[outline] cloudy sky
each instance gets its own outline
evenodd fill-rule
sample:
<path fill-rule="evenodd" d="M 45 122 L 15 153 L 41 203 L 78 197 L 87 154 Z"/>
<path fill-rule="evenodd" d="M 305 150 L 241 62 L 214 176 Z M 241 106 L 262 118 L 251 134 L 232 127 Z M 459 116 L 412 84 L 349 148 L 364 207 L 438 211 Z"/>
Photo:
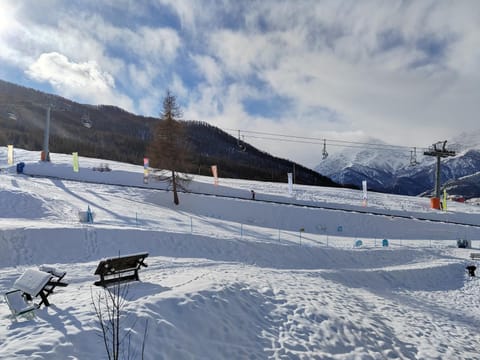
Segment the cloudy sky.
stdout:
<path fill-rule="evenodd" d="M 293 0 L 223 0 L 0 0 L 0 79 L 60 95 L 82 103 L 116 105 L 137 114 L 158 116 L 166 90 L 171 89 L 183 108 L 185 119 L 202 120 L 226 130 L 234 129 L 349 141 L 367 141 L 372 137 L 392 144 L 425 147 L 437 141 L 480 128 L 480 1 L 444 0 L 387 1 Z M 321 161 L 321 146 L 257 139 L 243 132 L 246 140 L 273 154 L 313 166 Z"/>

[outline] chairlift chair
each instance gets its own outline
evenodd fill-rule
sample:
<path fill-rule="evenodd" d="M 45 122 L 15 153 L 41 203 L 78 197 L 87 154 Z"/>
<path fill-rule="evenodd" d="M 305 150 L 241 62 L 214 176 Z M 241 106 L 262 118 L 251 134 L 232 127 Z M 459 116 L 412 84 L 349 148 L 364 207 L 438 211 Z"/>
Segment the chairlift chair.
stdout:
<path fill-rule="evenodd" d="M 81 116 L 82 125 L 87 128 L 91 128 L 92 126 L 92 122 L 90 118 L 89 114 L 85 114 Z"/>
<path fill-rule="evenodd" d="M 239 149 L 241 152 L 245 152 L 246 150 L 246 146 L 244 144 L 240 143 L 238 145 Z"/>
<path fill-rule="evenodd" d="M 16 114 L 12 112 L 8 112 L 7 115 L 9 119 L 13 120 L 17 120 L 17 118 Z"/>
<path fill-rule="evenodd" d="M 240 130 L 238 130 L 238 133 L 237 144 L 240 151 L 245 152 L 246 150 L 246 146 L 243 140 L 240 139 Z"/>

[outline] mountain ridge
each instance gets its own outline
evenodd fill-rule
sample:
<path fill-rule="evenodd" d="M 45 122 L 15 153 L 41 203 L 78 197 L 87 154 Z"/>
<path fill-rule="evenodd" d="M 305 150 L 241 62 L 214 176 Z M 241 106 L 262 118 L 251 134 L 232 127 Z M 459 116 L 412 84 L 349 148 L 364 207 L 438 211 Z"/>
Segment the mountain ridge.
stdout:
<path fill-rule="evenodd" d="M 363 148 L 347 149 L 333 154 L 313 168 L 319 172 L 342 184 L 351 184 L 359 186 L 363 180 L 367 180 L 368 188 L 375 191 L 405 195 L 432 195 L 435 181 L 435 167 L 436 161 L 435 157 L 425 156 L 418 148 L 415 158 L 405 150 L 397 149 L 393 146 L 389 149 L 373 149 L 369 147 Z M 463 133 L 447 141 L 447 148 L 456 150 L 456 155 L 441 160 L 441 184 L 450 194 L 462 196 L 467 198 L 480 197 L 480 190 L 473 183 L 462 178 L 480 172 L 480 130 L 467 134 Z M 412 166 L 411 161 L 415 160 L 416 164 Z"/>

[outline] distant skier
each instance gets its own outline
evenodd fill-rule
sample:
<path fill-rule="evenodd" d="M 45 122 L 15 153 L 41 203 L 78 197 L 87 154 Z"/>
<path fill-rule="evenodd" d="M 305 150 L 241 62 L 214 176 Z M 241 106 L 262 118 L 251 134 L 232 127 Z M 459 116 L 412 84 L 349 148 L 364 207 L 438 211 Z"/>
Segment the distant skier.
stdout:
<path fill-rule="evenodd" d="M 254 200 L 255 200 L 255 191 L 253 190 L 251 190 L 251 199 Z"/>

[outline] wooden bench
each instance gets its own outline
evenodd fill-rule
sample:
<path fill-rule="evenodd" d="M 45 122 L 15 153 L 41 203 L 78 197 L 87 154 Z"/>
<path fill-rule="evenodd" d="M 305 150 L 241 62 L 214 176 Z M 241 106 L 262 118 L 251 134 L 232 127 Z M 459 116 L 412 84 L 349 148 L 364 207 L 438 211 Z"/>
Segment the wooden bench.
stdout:
<path fill-rule="evenodd" d="M 146 257 L 148 257 L 148 253 L 140 253 L 136 254 L 131 254 L 123 256 L 108 258 L 101 260 L 98 265 L 94 275 L 100 275 L 100 280 L 96 281 L 94 285 L 106 287 L 111 284 L 133 281 L 139 281 L 139 277 L 138 272 L 141 266 L 145 267 L 149 266 L 144 262 Z"/>
<path fill-rule="evenodd" d="M 470 258 L 473 259 L 480 259 L 480 253 L 470 253 Z"/>

